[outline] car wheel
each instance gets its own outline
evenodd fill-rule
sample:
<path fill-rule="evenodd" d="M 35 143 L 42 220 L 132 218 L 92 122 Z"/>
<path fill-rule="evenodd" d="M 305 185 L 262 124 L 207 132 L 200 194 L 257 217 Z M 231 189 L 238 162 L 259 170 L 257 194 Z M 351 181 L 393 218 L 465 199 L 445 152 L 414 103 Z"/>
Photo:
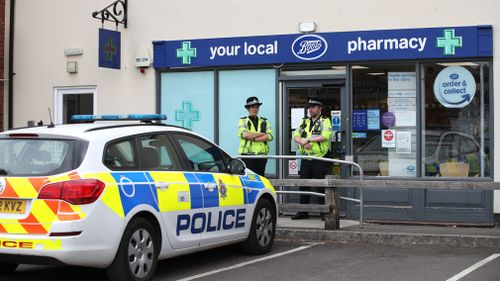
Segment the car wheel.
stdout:
<path fill-rule="evenodd" d="M 152 224 L 144 218 L 139 217 L 132 220 L 127 227 L 122 238 L 118 251 L 112 264 L 108 267 L 107 272 L 108 279 L 112 281 L 144 281 L 151 280 L 157 267 L 160 242 L 156 231 Z"/>
<path fill-rule="evenodd" d="M 242 245 L 242 249 L 246 252 L 252 254 L 262 254 L 267 253 L 270 249 L 273 243 L 275 234 L 276 218 L 276 211 L 272 204 L 266 199 L 261 199 L 257 203 L 252 220 L 252 223 L 249 235 L 246 241 Z"/>
<path fill-rule="evenodd" d="M 0 273 L 2 274 L 11 273 L 11 272 L 15 271 L 19 264 L 15 263 L 0 263 Z"/>

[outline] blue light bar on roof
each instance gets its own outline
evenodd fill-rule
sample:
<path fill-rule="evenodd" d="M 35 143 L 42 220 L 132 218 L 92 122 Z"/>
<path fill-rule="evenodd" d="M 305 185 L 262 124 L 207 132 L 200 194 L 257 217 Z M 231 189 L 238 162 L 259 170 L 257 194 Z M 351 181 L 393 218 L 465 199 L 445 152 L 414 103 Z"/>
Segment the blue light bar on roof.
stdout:
<path fill-rule="evenodd" d="M 164 114 L 132 114 L 124 115 L 107 114 L 103 115 L 73 115 L 70 120 L 74 122 L 91 121 L 97 121 L 101 120 L 108 121 L 106 120 L 127 121 L 148 121 L 167 120 L 167 116 Z"/>

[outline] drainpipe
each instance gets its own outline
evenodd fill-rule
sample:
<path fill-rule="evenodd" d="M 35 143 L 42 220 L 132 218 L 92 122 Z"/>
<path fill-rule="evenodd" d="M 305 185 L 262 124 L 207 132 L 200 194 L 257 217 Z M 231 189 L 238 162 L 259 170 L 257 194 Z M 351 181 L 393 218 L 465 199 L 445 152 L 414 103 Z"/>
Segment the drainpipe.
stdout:
<path fill-rule="evenodd" d="M 14 26 L 15 4 L 15 0 L 10 0 L 10 9 L 9 32 L 9 58 L 8 89 L 8 129 L 12 129 L 13 125 L 13 80 L 15 73 L 13 72 L 14 50 Z"/>

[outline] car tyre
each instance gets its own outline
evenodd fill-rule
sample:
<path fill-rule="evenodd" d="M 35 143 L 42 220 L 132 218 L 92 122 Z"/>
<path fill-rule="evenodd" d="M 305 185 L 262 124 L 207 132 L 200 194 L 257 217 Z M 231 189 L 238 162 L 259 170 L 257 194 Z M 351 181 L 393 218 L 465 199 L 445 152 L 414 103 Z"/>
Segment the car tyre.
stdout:
<path fill-rule="evenodd" d="M 151 280 L 154 275 L 157 266 L 160 242 L 156 231 L 154 227 L 149 221 L 141 217 L 134 219 L 130 222 L 125 230 L 118 250 L 114 260 L 106 271 L 109 281 L 146 281 Z"/>
<path fill-rule="evenodd" d="M 263 254 L 268 252 L 272 246 L 275 237 L 276 217 L 276 211 L 271 202 L 266 199 L 261 199 L 257 203 L 252 220 L 252 223 L 249 235 L 247 239 L 241 246 L 244 252 L 251 254 Z"/>
<path fill-rule="evenodd" d="M 0 263 L 0 273 L 3 274 L 7 274 L 12 272 L 15 271 L 19 264 L 15 263 Z"/>

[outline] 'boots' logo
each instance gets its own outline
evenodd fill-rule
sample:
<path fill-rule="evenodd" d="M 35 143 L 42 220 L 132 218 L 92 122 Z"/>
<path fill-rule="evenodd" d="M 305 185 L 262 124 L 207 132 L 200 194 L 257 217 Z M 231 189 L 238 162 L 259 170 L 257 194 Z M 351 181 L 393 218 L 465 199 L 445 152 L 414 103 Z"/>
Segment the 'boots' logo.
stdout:
<path fill-rule="evenodd" d="M 302 60 L 314 60 L 319 58 L 323 56 L 326 52 L 328 48 L 328 44 L 324 38 L 318 35 L 307 34 L 299 37 L 293 42 L 292 47 L 292 51 L 294 55 L 298 58 Z"/>

